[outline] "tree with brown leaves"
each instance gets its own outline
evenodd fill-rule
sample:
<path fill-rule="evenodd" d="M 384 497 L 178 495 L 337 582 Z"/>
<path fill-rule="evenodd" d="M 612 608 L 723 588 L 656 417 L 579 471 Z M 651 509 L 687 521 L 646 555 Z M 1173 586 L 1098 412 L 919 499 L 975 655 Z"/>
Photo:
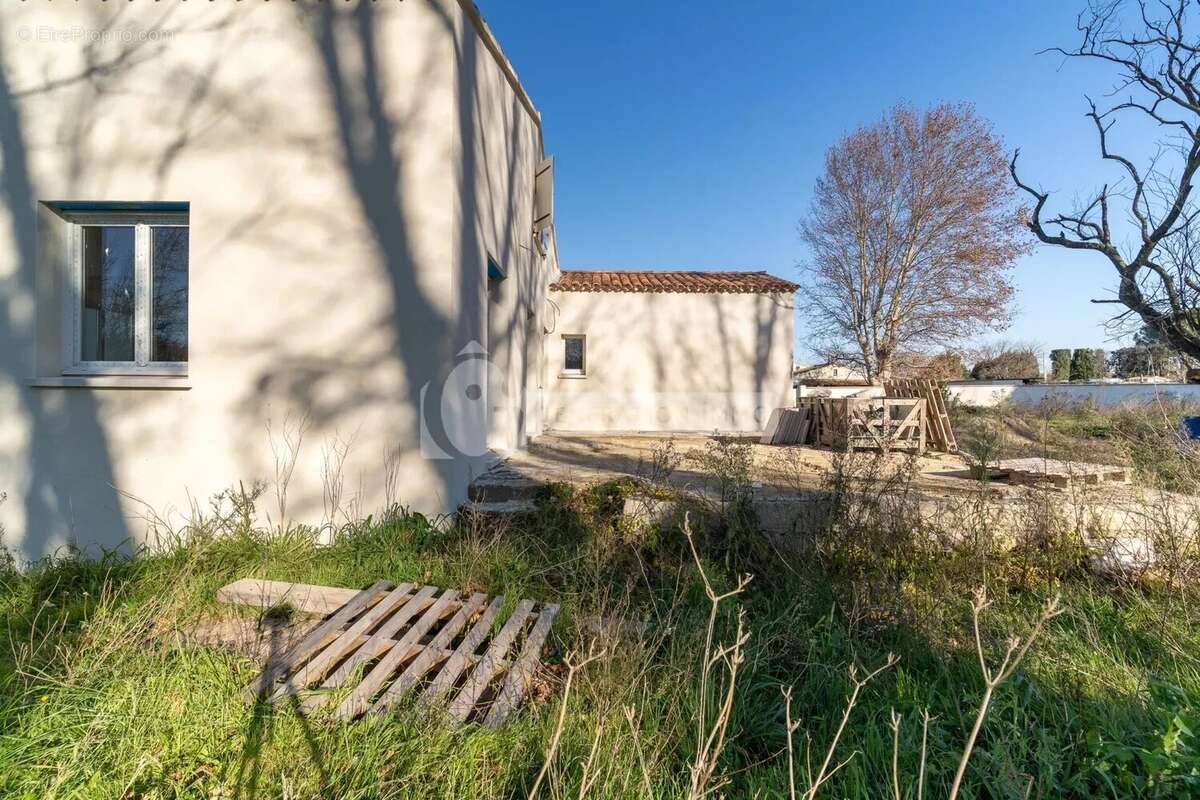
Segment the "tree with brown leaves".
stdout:
<path fill-rule="evenodd" d="M 803 303 L 815 332 L 833 358 L 859 365 L 876 383 L 890 376 L 896 353 L 944 346 L 985 330 L 1005 328 L 1011 315 L 1010 267 L 1027 248 L 1020 226 L 1015 191 L 1008 180 L 1006 153 L 988 125 L 968 105 L 939 105 L 922 112 L 900 104 L 874 125 L 863 127 L 840 140 L 827 152 L 824 175 L 817 181 L 812 211 L 799 229 L 812 254 L 803 280 Z"/>

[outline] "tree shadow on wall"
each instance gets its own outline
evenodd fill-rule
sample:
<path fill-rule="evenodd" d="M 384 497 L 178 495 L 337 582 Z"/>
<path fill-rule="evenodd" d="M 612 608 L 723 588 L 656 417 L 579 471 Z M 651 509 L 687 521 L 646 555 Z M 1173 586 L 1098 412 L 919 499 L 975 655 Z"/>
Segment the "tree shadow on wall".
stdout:
<path fill-rule="evenodd" d="M 78 184 L 87 162 L 84 143 L 93 112 L 128 72 L 159 57 L 166 44 L 148 37 L 129 41 L 97 35 L 83 47 L 80 69 L 27 86 L 14 85 L 7 64 L 12 55 L 3 44 L 13 40 L 9 30 L 0 29 L 0 191 L 13 245 L 14 270 L 4 281 L 0 314 L 0 385 L 9 384 L 0 413 L 22 443 L 0 456 L 11 461 L 9 472 L 25 480 L 23 485 L 0 488 L 9 494 L 9 501 L 23 504 L 24 529 L 8 533 L 17 538 L 7 543 L 22 561 L 33 561 L 71 549 L 81 540 L 88 555 L 129 545 L 129 523 L 121 511 L 109 442 L 102 420 L 101 404 L 93 390 L 41 390 L 30 387 L 28 379 L 36 374 L 38 273 L 37 204 L 40 197 L 29 167 L 30 148 L 26 136 L 25 104 L 29 99 L 51 96 L 61 103 L 73 92 L 77 100 L 56 144 L 64 157 L 68 188 Z M 107 32 L 123 20 L 125 9 L 96 17 L 98 33 Z M 156 17 L 155 27 L 168 31 L 170 10 Z M 114 52 L 104 47 L 110 41 L 122 41 Z"/>

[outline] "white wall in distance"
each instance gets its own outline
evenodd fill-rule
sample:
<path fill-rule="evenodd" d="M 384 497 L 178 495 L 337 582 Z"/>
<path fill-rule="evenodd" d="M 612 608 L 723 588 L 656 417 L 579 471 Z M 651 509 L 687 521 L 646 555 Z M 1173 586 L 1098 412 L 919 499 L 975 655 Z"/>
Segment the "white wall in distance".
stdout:
<path fill-rule="evenodd" d="M 1109 408 L 1129 404 L 1142 404 L 1163 401 L 1200 403 L 1200 384 L 1026 384 L 1011 381 L 977 382 L 950 382 L 948 389 L 950 396 L 964 405 L 979 407 L 991 407 L 1006 401 L 1034 406 L 1046 400 L 1076 404 L 1089 399 L 1098 407 Z"/>
<path fill-rule="evenodd" d="M 551 331 L 546 340 L 546 427 L 559 430 L 596 431 L 760 431 L 773 408 L 794 406 L 791 376 L 793 361 L 794 300 L 788 295 L 672 293 L 576 292 L 553 291 L 549 294 Z M 586 335 L 586 377 L 563 376 L 563 334 Z"/>

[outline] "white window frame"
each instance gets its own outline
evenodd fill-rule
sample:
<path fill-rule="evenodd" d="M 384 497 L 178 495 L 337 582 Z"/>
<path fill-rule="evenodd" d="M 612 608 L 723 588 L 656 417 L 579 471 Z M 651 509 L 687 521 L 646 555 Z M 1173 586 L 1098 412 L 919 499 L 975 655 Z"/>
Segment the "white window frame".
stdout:
<path fill-rule="evenodd" d="M 588 360 L 587 353 L 587 336 L 583 334 L 562 334 L 563 346 L 563 360 L 560 364 L 560 376 L 577 378 L 586 377 L 587 373 Z M 567 341 L 573 339 L 579 339 L 582 343 L 582 367 L 579 369 L 568 369 L 566 366 L 566 345 Z"/>
<path fill-rule="evenodd" d="M 189 227 L 189 215 L 185 213 L 163 213 L 131 211 L 76 212 L 69 215 L 68 249 L 69 261 L 65 282 L 63 339 L 64 350 L 62 374 L 68 376 L 109 375 L 147 375 L 188 376 L 188 362 L 156 362 L 149 359 L 151 348 L 150 340 L 152 267 L 151 260 L 151 227 Z M 134 231 L 134 361 L 82 361 L 83 230 L 85 226 L 133 227 Z"/>

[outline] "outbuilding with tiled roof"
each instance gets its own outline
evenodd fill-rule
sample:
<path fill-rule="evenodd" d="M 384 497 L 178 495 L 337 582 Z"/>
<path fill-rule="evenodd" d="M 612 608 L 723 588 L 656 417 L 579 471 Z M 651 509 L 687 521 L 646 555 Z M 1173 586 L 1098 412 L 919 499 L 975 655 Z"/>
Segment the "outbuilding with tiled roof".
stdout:
<path fill-rule="evenodd" d="M 634 270 L 563 270 L 560 279 L 551 286 L 552 290 L 561 291 L 661 292 L 666 293 L 791 293 L 799 289 L 798 285 L 762 271 Z"/>
<path fill-rule="evenodd" d="M 561 431 L 760 431 L 771 410 L 791 403 L 795 284 L 763 271 L 638 270 L 564 270 L 549 287 L 546 329 L 545 419 L 547 427 Z"/>

